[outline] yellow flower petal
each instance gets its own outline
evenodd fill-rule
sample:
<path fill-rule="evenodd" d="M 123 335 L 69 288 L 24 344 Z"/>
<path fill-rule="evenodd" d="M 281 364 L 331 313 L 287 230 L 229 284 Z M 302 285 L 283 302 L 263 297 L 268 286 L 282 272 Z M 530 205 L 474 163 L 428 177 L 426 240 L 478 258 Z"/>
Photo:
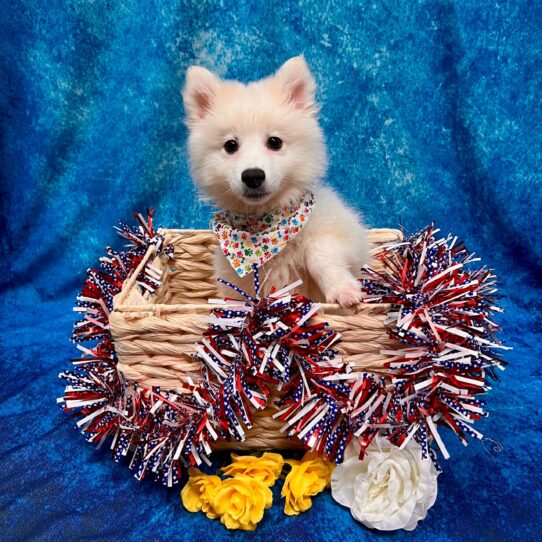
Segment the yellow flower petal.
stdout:
<path fill-rule="evenodd" d="M 230 515 L 224 515 L 222 516 L 221 517 L 221 522 L 229 529 L 239 529 L 241 526 L 237 519 L 235 519 Z"/>
<path fill-rule="evenodd" d="M 296 515 L 309 509 L 312 505 L 311 497 L 316 495 L 321 492 L 330 484 L 331 474 L 333 470 L 333 465 L 323 459 L 314 452 L 307 452 L 304 456 L 301 461 L 289 460 L 285 461 L 293 467 L 286 477 L 282 490 L 281 496 L 285 498 L 285 505 L 284 512 L 288 515 Z"/>
<path fill-rule="evenodd" d="M 263 517 L 265 509 L 271 507 L 272 497 L 272 492 L 266 484 L 257 479 L 242 475 L 236 477 L 223 480 L 214 494 L 213 508 L 223 524 L 229 529 L 254 530 L 257 524 Z"/>
<path fill-rule="evenodd" d="M 236 477 L 240 475 L 248 476 L 256 479 L 262 482 L 268 486 L 273 486 L 282 469 L 284 464 L 284 460 L 280 454 L 266 452 L 261 457 L 249 456 L 240 456 L 236 454 L 232 454 L 232 464 L 222 468 L 222 472 L 227 476 Z"/>
<path fill-rule="evenodd" d="M 199 491 L 192 487 L 187 483 L 181 492 L 181 496 L 182 502 L 185 508 L 190 512 L 197 512 L 201 510 L 202 506 L 202 502 L 201 497 Z"/>
<path fill-rule="evenodd" d="M 211 475 L 207 475 L 195 468 L 190 468 L 188 472 L 189 474 L 189 479 L 181 491 L 181 499 L 184 506 L 189 512 L 194 512 L 203 511 L 207 516 L 212 518 L 216 517 L 213 510 L 212 503 L 216 489 L 221 484 L 221 479 L 217 476 Z"/>

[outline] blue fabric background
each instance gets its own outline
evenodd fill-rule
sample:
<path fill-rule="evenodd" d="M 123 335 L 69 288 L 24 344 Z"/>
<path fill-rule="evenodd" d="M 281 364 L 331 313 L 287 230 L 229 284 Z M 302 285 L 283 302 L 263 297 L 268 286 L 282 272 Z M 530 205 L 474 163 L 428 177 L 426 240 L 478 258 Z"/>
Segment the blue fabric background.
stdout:
<path fill-rule="evenodd" d="M 541 78 L 542 10 L 537 2 L 460 2 L 440 1 L 354 2 L 343 0 L 294 2 L 108 1 L 5 0 L 0 13 L 1 203 L 1 265 L 0 510 L 1 540 L 189 540 L 240 539 L 249 535 L 230 532 L 199 514 L 187 514 L 179 504 L 178 491 L 135 481 L 126 467 L 109 461 L 107 450 L 97 451 L 85 442 L 54 404 L 63 389 L 57 376 L 75 352 L 68 340 L 73 319 L 71 307 L 85 272 L 113 239 L 111 227 L 119 218 L 130 221 L 131 211 L 155 205 L 158 223 L 169 226 L 206 228 L 211 210 L 198 202 L 187 171 L 183 111 L 179 92 L 187 66 L 198 62 L 228 77 L 249 80 L 269 74 L 288 58 L 303 51 L 317 79 L 331 161 L 328 181 L 375 226 L 417 229 L 435 220 L 442 229 L 458 234 L 498 272 L 504 294 L 503 336 L 515 349 L 507 357 L 511 365 L 489 395 L 491 415 L 478 428 L 504 445 L 504 452 L 490 455 L 477 441 L 464 450 L 450 434 L 445 437 L 453 456 L 444 466 L 437 503 L 415 533 L 378 534 L 361 526 L 327 494 L 318 496 L 307 514 L 286 519 L 278 503 L 268 512 L 255 537 L 260 540 L 471 540 L 539 540 L 541 498 L 540 453 L 542 442 L 540 429 L 542 233 Z"/>

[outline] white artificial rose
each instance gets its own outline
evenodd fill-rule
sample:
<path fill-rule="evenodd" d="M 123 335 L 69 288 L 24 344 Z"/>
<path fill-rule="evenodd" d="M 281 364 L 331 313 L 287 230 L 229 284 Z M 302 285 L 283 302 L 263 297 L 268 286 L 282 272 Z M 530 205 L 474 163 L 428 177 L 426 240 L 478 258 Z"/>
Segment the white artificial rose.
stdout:
<path fill-rule="evenodd" d="M 340 504 L 350 508 L 353 517 L 368 527 L 384 531 L 403 529 L 410 531 L 416 528 L 418 521 L 426 517 L 428 509 L 434 504 L 437 494 L 437 472 L 430 458 L 422 459 L 420 445 L 411 439 L 402 451 L 382 436 L 378 436 L 368 448 L 363 461 L 358 460 L 359 445 L 353 442 L 346 449 L 344 462 L 335 468 L 331 480 L 332 497 Z"/>

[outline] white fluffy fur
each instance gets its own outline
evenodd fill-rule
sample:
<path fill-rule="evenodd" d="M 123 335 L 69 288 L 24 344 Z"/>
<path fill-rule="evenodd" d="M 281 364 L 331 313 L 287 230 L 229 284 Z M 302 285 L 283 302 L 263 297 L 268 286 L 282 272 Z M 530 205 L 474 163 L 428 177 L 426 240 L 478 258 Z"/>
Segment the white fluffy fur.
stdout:
<path fill-rule="evenodd" d="M 265 264 L 260 272 L 264 296 L 273 286 L 280 288 L 300 278 L 305 282 L 300 290 L 314 300 L 336 302 L 348 307 L 360 301 L 361 295 L 355 276 L 363 265 L 370 260 L 366 231 L 359 216 L 342 202 L 333 190 L 320 184 L 327 165 L 324 137 L 317 119 L 318 107 L 315 101 L 316 84 L 302 55 L 287 61 L 273 76 L 246 84 L 236 81 L 222 80 L 204 68 L 194 66 L 188 69 L 183 94 L 189 137 L 188 142 L 191 173 L 202 196 L 218 207 L 242 214 L 262 214 L 275 207 L 281 207 L 296 201 L 308 188 L 315 193 L 315 208 L 308 223 L 297 237 L 275 257 Z M 256 201 L 245 196 L 245 188 L 240 175 L 247 168 L 262 168 L 266 176 L 264 187 L 267 194 Z M 252 276 L 240 279 L 219 250 L 215 257 L 216 274 L 252 292 Z M 266 142 L 270 136 L 281 137 L 284 146 L 278 151 L 267 149 Z M 230 155 L 223 149 L 224 141 L 236 139 L 240 150 Z"/>

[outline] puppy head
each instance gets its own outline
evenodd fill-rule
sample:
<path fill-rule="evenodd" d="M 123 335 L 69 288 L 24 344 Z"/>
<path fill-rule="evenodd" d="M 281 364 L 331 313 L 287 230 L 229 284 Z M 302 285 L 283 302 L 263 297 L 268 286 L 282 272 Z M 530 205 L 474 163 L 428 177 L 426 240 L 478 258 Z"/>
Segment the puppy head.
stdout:
<path fill-rule="evenodd" d="M 187 72 L 185 85 L 182 92 L 186 115 L 186 124 L 189 130 L 188 148 L 192 176 L 202 195 L 216 206 L 239 213 L 259 213 L 274 207 L 286 205 L 296 200 L 325 174 L 326 154 L 323 134 L 317 120 L 318 107 L 315 102 L 315 82 L 303 57 L 299 56 L 289 60 L 273 75 L 262 80 L 245 84 L 235 81 L 222 80 L 204 68 L 193 66 Z"/>

